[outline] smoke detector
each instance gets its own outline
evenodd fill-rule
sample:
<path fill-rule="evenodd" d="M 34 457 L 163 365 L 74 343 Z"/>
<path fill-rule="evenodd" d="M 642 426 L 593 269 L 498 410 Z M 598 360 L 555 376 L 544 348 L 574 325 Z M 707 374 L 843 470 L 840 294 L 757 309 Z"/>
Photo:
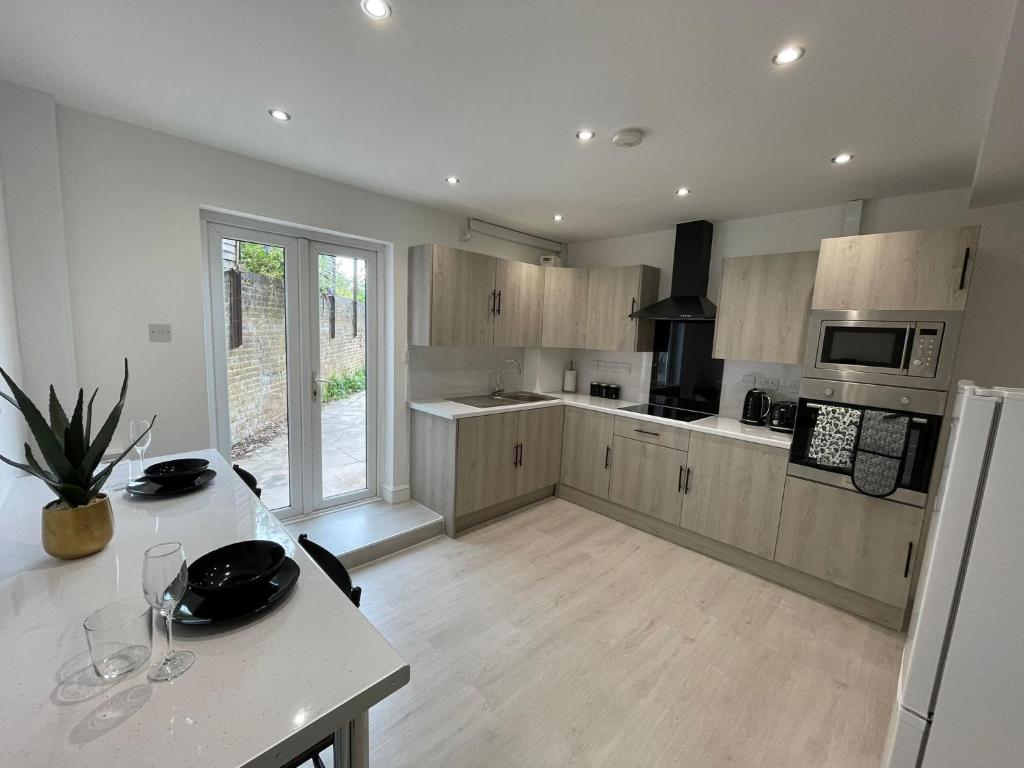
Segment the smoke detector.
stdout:
<path fill-rule="evenodd" d="M 615 146 L 623 148 L 631 148 L 637 146 L 642 142 L 644 135 L 643 129 L 635 128 L 627 128 L 619 131 L 614 134 L 612 138 L 612 142 Z"/>

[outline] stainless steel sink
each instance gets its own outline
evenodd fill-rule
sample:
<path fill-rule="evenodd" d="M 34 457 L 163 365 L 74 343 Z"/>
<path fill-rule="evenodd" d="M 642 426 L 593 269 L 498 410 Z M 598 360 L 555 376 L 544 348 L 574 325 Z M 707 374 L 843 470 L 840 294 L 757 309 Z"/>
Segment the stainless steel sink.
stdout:
<path fill-rule="evenodd" d="M 531 392 L 513 392 L 511 393 L 503 393 L 499 396 L 508 400 L 513 400 L 518 402 L 529 403 L 555 400 L 558 398 Z"/>
<path fill-rule="evenodd" d="M 449 401 L 467 405 L 478 408 L 489 408 L 527 403 L 556 400 L 558 398 L 529 392 L 512 392 L 499 395 L 483 395 L 458 398 L 448 398 Z"/>

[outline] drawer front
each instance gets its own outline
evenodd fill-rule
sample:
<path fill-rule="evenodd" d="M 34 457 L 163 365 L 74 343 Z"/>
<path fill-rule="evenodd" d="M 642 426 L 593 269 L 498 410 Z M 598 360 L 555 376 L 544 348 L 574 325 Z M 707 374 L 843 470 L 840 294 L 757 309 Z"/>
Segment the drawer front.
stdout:
<path fill-rule="evenodd" d="M 657 423 L 620 416 L 615 416 L 615 435 L 644 442 L 684 451 L 688 450 L 690 438 L 690 431 Z"/>

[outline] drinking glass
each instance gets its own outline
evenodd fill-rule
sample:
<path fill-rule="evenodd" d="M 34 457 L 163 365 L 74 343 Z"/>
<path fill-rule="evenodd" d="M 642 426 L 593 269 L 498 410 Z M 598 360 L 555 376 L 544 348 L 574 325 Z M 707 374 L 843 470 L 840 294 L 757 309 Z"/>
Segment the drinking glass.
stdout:
<path fill-rule="evenodd" d="M 144 466 L 144 455 L 151 442 L 152 434 L 149 420 L 143 419 L 132 419 L 129 425 L 129 433 L 130 441 L 134 442 L 140 436 L 145 435 L 135 446 L 135 450 L 138 454 L 139 458 L 138 460 L 139 464 L 137 473 L 133 471 L 132 462 L 129 460 L 129 482 L 143 474 Z"/>
<path fill-rule="evenodd" d="M 158 681 L 172 680 L 187 671 L 194 663 L 195 657 L 190 651 L 174 651 L 172 635 L 173 612 L 184 596 L 187 585 L 187 564 L 181 542 L 168 542 L 153 546 L 145 552 L 143 574 L 143 592 L 148 603 L 164 617 L 167 631 L 167 653 L 151 667 L 148 676 L 150 680 Z"/>
<path fill-rule="evenodd" d="M 142 597 L 133 597 L 114 602 L 91 613 L 83 624 L 88 643 L 93 666 L 97 674 L 104 679 L 112 680 L 137 668 L 151 656 L 152 628 L 150 607 Z"/>

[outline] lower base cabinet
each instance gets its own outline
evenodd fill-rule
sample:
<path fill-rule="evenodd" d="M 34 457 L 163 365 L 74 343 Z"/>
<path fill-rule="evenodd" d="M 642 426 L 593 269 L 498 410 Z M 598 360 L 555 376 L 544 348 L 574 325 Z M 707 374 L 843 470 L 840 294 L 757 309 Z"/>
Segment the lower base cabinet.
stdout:
<path fill-rule="evenodd" d="M 562 448 L 561 482 L 602 499 L 608 499 L 612 444 L 614 433 L 615 416 L 579 408 L 569 408 L 565 415 Z"/>
<path fill-rule="evenodd" d="M 922 509 L 792 477 L 787 478 L 775 561 L 887 604 L 902 608 L 906 605 L 923 516 Z"/>
<path fill-rule="evenodd" d="M 699 534 L 768 559 L 774 557 L 789 455 L 787 449 L 695 432 L 690 439 L 688 456 L 689 482 L 681 519 L 682 527 Z"/>
<path fill-rule="evenodd" d="M 612 443 L 608 499 L 614 503 L 679 526 L 683 507 L 685 475 L 687 460 L 686 452 L 623 437 L 615 436 Z"/>

